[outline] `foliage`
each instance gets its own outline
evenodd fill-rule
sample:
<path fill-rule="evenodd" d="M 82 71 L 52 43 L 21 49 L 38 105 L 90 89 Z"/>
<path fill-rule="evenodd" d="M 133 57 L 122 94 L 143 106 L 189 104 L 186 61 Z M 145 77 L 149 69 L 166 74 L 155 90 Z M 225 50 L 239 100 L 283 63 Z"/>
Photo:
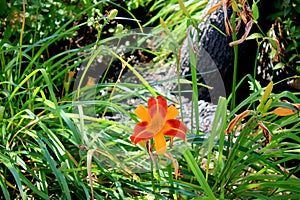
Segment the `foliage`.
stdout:
<path fill-rule="evenodd" d="M 299 51 L 300 35 L 300 26 L 298 17 L 300 12 L 299 5 L 300 7 L 300 1 L 294 0 L 296 1 L 276 1 L 275 6 L 277 12 L 271 15 L 272 19 L 276 20 L 276 24 L 279 28 L 276 34 L 279 39 L 283 44 L 285 49 L 280 56 L 280 62 L 284 64 L 287 72 L 289 72 L 293 75 L 295 74 L 299 75 L 300 73 L 299 63 L 300 63 Z"/>
<path fill-rule="evenodd" d="M 248 198 L 293 199 L 299 197 L 299 179 L 295 176 L 299 171 L 299 165 L 289 165 L 295 161 L 299 161 L 299 155 L 299 94 L 286 91 L 278 93 L 273 92 L 273 85 L 263 88 L 250 76 L 246 76 L 253 84 L 253 93 L 228 114 L 226 98 L 220 98 L 211 134 L 206 135 L 196 130 L 188 130 L 186 144 L 176 139 L 169 154 L 180 155 L 173 158 L 153 155 L 152 159 L 145 148 L 131 144 L 130 137 L 138 120 L 132 112 L 138 105 L 130 106 L 125 101 L 129 99 L 138 99 L 145 104 L 146 96 L 162 95 L 170 101 L 169 95 L 156 90 L 156 81 L 147 82 L 132 61 L 132 55 L 137 48 L 134 44 L 129 44 L 130 54 L 122 54 L 118 51 L 122 46 L 108 46 L 122 39 L 140 36 L 140 40 L 152 39 L 157 44 L 156 48 L 144 47 L 139 49 L 142 55 L 152 55 L 150 68 L 162 61 L 167 65 L 179 59 L 176 54 L 170 59 L 170 52 L 180 47 L 165 44 L 177 44 L 174 35 L 182 38 L 183 28 L 192 21 L 185 18 L 180 3 L 155 1 L 151 7 L 159 13 L 163 29 L 149 33 L 132 33 L 129 28 L 136 27 L 143 30 L 141 25 L 127 8 L 136 9 L 131 4 L 138 2 L 140 6 L 151 5 L 146 1 L 131 1 L 125 6 L 118 6 L 112 2 L 72 1 L 37 1 L 1 3 L 0 17 L 4 20 L 1 25 L 0 56 L 1 61 L 0 92 L 0 137 L 0 178 L 1 196 L 6 199 L 89 199 L 93 197 L 97 199 L 215 199 L 244 199 Z M 80 69 L 98 69 L 93 62 L 102 56 L 112 56 L 117 62 L 108 62 L 108 68 L 116 69 L 119 64 L 137 77 L 138 82 L 121 82 L 122 70 L 115 80 L 110 82 L 105 79 L 106 71 L 98 82 L 93 81 L 91 75 Z M 196 19 L 204 4 L 198 1 L 189 1 L 185 6 L 192 14 L 191 18 Z M 181 173 L 177 180 L 171 165 L 177 162 Z M 192 86 L 195 95 L 198 90 L 197 77 L 193 75 Z M 196 107 L 191 118 L 197 122 L 198 116 Z M 119 16 L 125 12 L 132 18 Z M 118 115 L 128 120 L 119 120 Z M 198 104 L 196 95 L 193 103 Z M 191 63 L 196 59 L 191 55 Z M 178 82 L 183 77 L 175 77 Z M 80 37 L 87 39 L 83 43 Z"/>
<path fill-rule="evenodd" d="M 186 1 L 186 2 L 174 0 L 168 1 L 158 1 L 150 7 L 150 11 L 154 12 L 158 10 L 158 13 L 149 20 L 145 25 L 146 26 L 152 25 L 156 23 L 160 18 L 163 19 L 168 29 L 172 30 L 172 38 L 178 45 L 186 36 L 186 30 L 191 23 L 201 21 L 202 11 L 205 7 L 208 1 L 207 0 L 199 1 Z M 156 26 L 164 28 L 163 24 L 161 23 Z M 187 13 L 189 16 L 188 20 L 184 17 Z"/>
<path fill-rule="evenodd" d="M 1 18 L 4 20 L 1 26 L 2 31 L 4 31 L 3 35 L 2 44 L 7 43 L 11 44 L 16 45 L 20 42 L 19 40 L 21 35 L 22 41 L 28 44 L 32 44 L 55 33 L 57 29 L 61 27 L 74 16 L 74 13 L 79 13 L 83 10 L 91 6 L 93 3 L 86 4 L 80 3 L 76 3 L 61 1 L 25 1 L 27 2 L 19 1 L 12 1 L 7 4 L 3 3 L 2 8 Z M 92 9 L 89 9 L 89 12 L 86 12 L 89 18 L 93 16 Z"/>
<path fill-rule="evenodd" d="M 287 1 L 285 0 L 278 0 L 274 2 L 275 11 L 268 17 L 274 22 L 272 27 L 269 32 L 269 36 L 270 36 L 276 39 L 280 45 L 280 50 L 275 50 L 277 49 L 276 45 L 272 44 L 274 48 L 273 50 L 269 52 L 270 57 L 276 64 L 273 68 L 274 71 L 282 70 L 290 76 L 299 75 L 300 70 L 299 66 L 300 60 L 299 54 L 300 32 L 300 26 L 298 17 L 300 12 L 299 7 L 300 1 L 296 0 Z"/>

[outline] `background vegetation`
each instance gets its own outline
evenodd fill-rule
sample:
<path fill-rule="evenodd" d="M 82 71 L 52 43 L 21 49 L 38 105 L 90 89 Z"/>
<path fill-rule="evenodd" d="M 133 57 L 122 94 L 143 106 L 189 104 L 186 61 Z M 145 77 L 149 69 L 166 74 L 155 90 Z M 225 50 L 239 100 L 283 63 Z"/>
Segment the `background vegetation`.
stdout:
<path fill-rule="evenodd" d="M 240 104 L 234 107 L 228 115 L 227 109 L 230 99 L 220 98 L 211 135 L 205 135 L 195 130 L 189 130 L 186 145 L 175 159 L 179 162 L 180 176 L 175 180 L 173 164 L 174 160 L 164 157 L 157 158 L 152 162 L 146 150 L 131 144 L 129 138 L 137 121 L 136 117 L 132 112 L 135 108 L 124 103 L 124 99 L 139 99 L 146 102 L 148 94 L 160 94 L 153 85 L 146 82 L 141 74 L 135 71 L 132 62 L 127 62 L 131 55 L 139 55 L 138 61 L 155 64 L 164 61 L 165 65 L 178 61 L 179 44 L 185 36 L 185 30 L 194 20 L 198 20 L 207 1 L 190 1 L 183 3 L 179 1 L 125 1 L 121 3 L 114 1 L 27 1 L 0 1 L 0 49 L 1 69 L 0 84 L 0 173 L 1 199 L 89 199 L 93 197 L 97 199 L 230 199 L 296 199 L 300 196 L 299 165 L 299 106 L 299 90 L 272 92 L 278 82 L 263 87 L 253 78 L 255 74 L 248 75 L 245 80 L 250 81 L 254 91 Z M 270 16 L 274 23 L 273 35 L 277 36 L 282 48 L 272 70 L 282 70 L 297 83 L 299 70 L 299 0 L 278 0 L 274 2 L 275 12 Z M 118 78 L 108 81 L 114 76 L 107 72 L 98 83 L 79 74 L 84 72 L 80 66 L 92 67 L 92 61 L 101 56 L 114 55 L 117 61 L 108 64 L 112 71 L 123 66 L 137 76 L 140 83 L 116 84 Z M 155 35 L 156 48 L 143 48 L 140 54 L 134 51 L 122 56 L 118 55 L 113 48 L 105 48 L 110 42 L 136 35 L 130 31 L 134 29 L 144 30 L 147 26 L 156 27 L 156 33 L 146 33 L 144 38 Z M 118 114 L 131 120 L 126 122 L 110 119 L 109 115 Z M 268 55 L 272 60 L 276 52 L 276 44 L 269 39 L 272 48 Z M 252 35 L 259 43 L 267 33 Z M 143 170 L 130 168 L 131 165 L 138 166 L 140 162 L 144 163 Z M 180 147 L 180 141 L 175 142 L 172 152 L 176 156 L 176 145 Z M 193 78 L 193 90 L 197 92 L 197 82 Z M 193 111 L 192 118 L 197 122 L 197 112 Z M 112 91 L 118 95 L 110 96 L 111 92 L 102 91 Z M 172 38 L 171 42 L 163 39 Z M 75 87 L 78 80 L 80 87 Z M 161 38 L 161 34 L 169 36 Z M 86 115 L 91 112 L 96 115 Z"/>

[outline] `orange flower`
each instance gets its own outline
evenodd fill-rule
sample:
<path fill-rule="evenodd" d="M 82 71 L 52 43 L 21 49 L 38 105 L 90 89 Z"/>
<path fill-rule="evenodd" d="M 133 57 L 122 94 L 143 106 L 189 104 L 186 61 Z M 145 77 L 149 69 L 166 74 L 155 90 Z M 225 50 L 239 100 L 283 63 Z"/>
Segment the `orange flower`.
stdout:
<path fill-rule="evenodd" d="M 159 96 L 156 98 L 150 97 L 148 101 L 148 109 L 141 105 L 136 108 L 135 113 L 142 121 L 137 124 L 134 129 L 134 134 L 130 138 L 133 144 L 136 144 L 140 142 L 147 141 L 154 138 L 155 149 L 157 154 L 162 154 L 166 153 L 166 141 L 165 136 L 170 136 L 172 140 L 173 137 L 178 137 L 184 141 L 186 137 L 187 128 L 181 121 L 175 118 L 180 112 L 173 106 L 167 106 L 167 102 L 165 98 Z"/>

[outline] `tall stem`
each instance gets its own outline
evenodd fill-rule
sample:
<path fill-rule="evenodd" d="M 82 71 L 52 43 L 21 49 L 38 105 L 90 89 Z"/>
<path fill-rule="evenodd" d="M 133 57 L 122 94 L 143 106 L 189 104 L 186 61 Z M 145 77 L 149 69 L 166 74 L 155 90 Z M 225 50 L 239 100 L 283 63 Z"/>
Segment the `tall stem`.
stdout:
<path fill-rule="evenodd" d="M 236 87 L 237 72 L 238 64 L 238 46 L 236 45 L 233 46 L 234 54 L 234 69 L 233 73 L 232 90 L 231 92 L 232 96 L 230 110 L 233 110 L 235 108 L 236 96 L 236 91 L 235 93 Z M 237 40 L 236 29 L 235 21 L 236 19 L 236 14 L 237 13 L 233 12 L 231 22 L 232 27 L 233 31 L 232 36 L 233 41 Z"/>

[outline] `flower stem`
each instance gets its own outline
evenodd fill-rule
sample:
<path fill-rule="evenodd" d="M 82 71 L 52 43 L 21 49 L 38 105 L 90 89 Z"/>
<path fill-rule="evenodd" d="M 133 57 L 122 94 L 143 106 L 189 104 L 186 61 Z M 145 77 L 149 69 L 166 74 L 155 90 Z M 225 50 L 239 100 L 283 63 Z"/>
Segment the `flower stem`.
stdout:
<path fill-rule="evenodd" d="M 234 68 L 233 75 L 232 90 L 231 92 L 232 96 L 230 110 L 233 110 L 235 108 L 236 94 L 235 89 L 236 91 L 236 82 L 237 76 L 238 58 L 238 46 L 236 45 L 233 46 L 234 54 Z M 232 36 L 233 41 L 235 41 L 237 40 L 236 29 L 235 21 L 236 17 L 236 13 L 234 12 L 233 11 L 231 23 L 233 31 Z"/>

